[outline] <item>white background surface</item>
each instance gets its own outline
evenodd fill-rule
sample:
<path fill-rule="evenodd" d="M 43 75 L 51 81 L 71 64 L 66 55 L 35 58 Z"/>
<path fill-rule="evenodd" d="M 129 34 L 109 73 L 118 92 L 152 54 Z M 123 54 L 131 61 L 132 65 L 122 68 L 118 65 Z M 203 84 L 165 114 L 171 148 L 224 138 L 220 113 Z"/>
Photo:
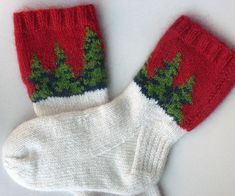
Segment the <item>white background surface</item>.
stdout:
<path fill-rule="evenodd" d="M 22 83 L 18 67 L 14 43 L 13 30 L 12 13 L 17 10 L 37 8 L 46 8 L 49 6 L 67 6 L 76 5 L 82 3 L 92 2 L 96 4 L 99 17 L 105 40 L 106 40 L 108 60 L 107 64 L 110 75 L 110 86 L 112 96 L 118 95 L 128 84 L 136 72 L 142 65 L 161 36 L 167 28 L 179 15 L 184 14 L 188 15 L 199 21 L 211 31 L 212 31 L 230 46 L 235 49 L 235 0 L 141 0 L 99 0 L 95 1 L 63 0 L 1 0 L 0 3 L 0 148 L 9 133 L 19 124 L 34 117 L 32 105 L 26 93 L 26 89 Z M 199 126 L 177 143 L 171 152 L 164 175 L 161 181 L 161 188 L 165 196 L 235 196 L 235 88 L 225 100 L 210 117 Z M 61 196 L 71 195 L 68 193 L 49 193 L 35 192 L 24 189 L 12 181 L 0 165 L 0 196 Z"/>

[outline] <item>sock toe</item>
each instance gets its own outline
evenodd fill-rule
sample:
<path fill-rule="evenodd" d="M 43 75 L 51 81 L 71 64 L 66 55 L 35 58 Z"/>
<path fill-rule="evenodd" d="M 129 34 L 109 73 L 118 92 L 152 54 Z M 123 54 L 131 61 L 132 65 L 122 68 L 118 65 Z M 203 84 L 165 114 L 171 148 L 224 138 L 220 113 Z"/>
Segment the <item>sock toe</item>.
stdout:
<path fill-rule="evenodd" d="M 32 139 L 30 134 L 27 134 L 27 127 L 23 124 L 16 128 L 13 132 L 7 139 L 3 146 L 2 153 L 2 159 L 3 165 L 8 174 L 11 176 L 14 181 L 23 186 L 29 188 L 30 184 L 32 184 L 33 180 L 33 175 L 35 175 L 37 171 L 37 161 L 38 157 L 36 149 L 35 151 L 30 140 L 33 140 Z"/>

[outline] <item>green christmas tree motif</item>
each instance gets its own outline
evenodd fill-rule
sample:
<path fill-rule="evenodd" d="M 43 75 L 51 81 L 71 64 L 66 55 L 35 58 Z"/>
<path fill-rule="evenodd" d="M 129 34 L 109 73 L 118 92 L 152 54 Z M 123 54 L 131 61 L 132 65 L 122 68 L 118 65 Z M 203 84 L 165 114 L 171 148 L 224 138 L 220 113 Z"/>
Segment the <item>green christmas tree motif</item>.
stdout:
<path fill-rule="evenodd" d="M 177 53 L 175 57 L 174 57 L 172 61 L 164 61 L 164 66 L 160 68 L 156 68 L 155 72 L 155 76 L 153 77 L 148 76 L 148 73 L 145 66 L 142 68 L 134 80 L 142 87 L 142 92 L 148 97 L 157 100 L 159 105 L 170 115 L 173 116 L 177 123 L 181 122 L 184 116 L 182 110 L 183 104 L 192 104 L 192 97 L 191 95 L 193 87 L 194 81 L 194 76 L 190 77 L 184 84 L 178 85 L 174 87 L 173 82 L 174 78 L 178 73 L 181 60 L 181 54 Z"/>
<path fill-rule="evenodd" d="M 34 84 L 35 90 L 31 96 L 31 101 L 35 102 L 51 97 L 55 96 L 60 97 L 66 97 L 74 95 L 79 95 L 87 91 L 94 90 L 106 87 L 107 81 L 105 69 L 104 64 L 104 53 L 99 38 L 96 33 L 92 31 L 87 27 L 84 41 L 84 45 L 83 49 L 85 54 L 84 56 L 84 60 L 86 63 L 82 72 L 79 76 L 75 75 L 71 66 L 72 65 L 66 64 L 67 58 L 63 49 L 61 49 L 58 43 L 56 43 L 54 49 L 56 61 L 55 63 L 56 67 L 54 71 L 44 69 L 36 54 L 34 56 L 31 65 L 31 74 L 28 78 L 29 81 Z"/>
<path fill-rule="evenodd" d="M 55 91 L 54 94 L 55 96 L 59 96 L 63 95 L 64 96 L 68 96 L 72 94 L 76 95 L 77 94 L 81 94 L 84 90 L 84 88 L 82 84 L 81 78 L 76 78 L 71 66 L 65 63 L 65 62 L 67 58 L 63 50 L 59 47 L 58 42 L 55 46 L 54 51 L 55 49 L 56 63 L 56 67 L 54 75 L 55 76 L 54 91 Z"/>
<path fill-rule="evenodd" d="M 82 76 L 83 78 L 84 85 L 88 88 L 92 90 L 92 89 L 97 87 L 97 86 L 101 87 L 105 87 L 107 83 L 107 76 L 104 65 L 104 52 L 99 38 L 96 33 L 92 31 L 87 27 L 86 29 L 86 33 L 85 44 L 83 48 L 85 54 L 84 59 L 86 63 L 84 67 Z"/>
<path fill-rule="evenodd" d="M 48 97 L 53 95 L 52 91 L 51 91 L 49 83 L 50 83 L 50 81 L 49 79 L 52 74 L 49 70 L 45 70 L 39 60 L 37 55 L 34 55 L 32 60 L 31 69 L 32 73 L 31 74 L 28 78 L 28 80 L 34 84 L 35 84 L 35 90 L 31 96 L 31 100 L 34 102 L 39 101 L 37 100 L 45 99 Z"/>

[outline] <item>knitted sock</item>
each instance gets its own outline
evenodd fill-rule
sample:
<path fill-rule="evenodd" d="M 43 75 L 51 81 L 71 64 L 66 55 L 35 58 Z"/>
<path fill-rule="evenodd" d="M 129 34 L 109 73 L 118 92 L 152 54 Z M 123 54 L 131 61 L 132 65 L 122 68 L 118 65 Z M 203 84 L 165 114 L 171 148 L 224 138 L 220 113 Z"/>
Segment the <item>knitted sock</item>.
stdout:
<path fill-rule="evenodd" d="M 163 171 L 167 156 L 172 146 L 179 138 L 199 124 L 209 115 L 231 90 L 235 82 L 235 59 L 234 52 L 228 48 L 220 41 L 197 24 L 193 22 L 188 18 L 183 16 L 174 23 L 162 38 L 147 62 L 127 88 L 121 95 L 108 104 L 78 112 L 71 112 L 37 118 L 22 124 L 10 135 L 4 146 L 3 153 L 3 160 L 5 168 L 15 181 L 30 189 L 45 190 L 101 191 L 119 194 L 135 194 L 141 192 L 151 184 L 157 183 Z"/>
<path fill-rule="evenodd" d="M 94 6 L 90 5 L 61 9 L 51 9 L 14 13 L 15 34 L 18 57 L 22 78 L 28 90 L 29 95 L 32 101 L 36 115 L 41 116 L 76 110 L 81 110 L 102 104 L 108 101 L 107 84 L 106 74 L 104 66 L 104 46 Z M 89 195 L 93 193 L 75 193 L 78 195 Z"/>

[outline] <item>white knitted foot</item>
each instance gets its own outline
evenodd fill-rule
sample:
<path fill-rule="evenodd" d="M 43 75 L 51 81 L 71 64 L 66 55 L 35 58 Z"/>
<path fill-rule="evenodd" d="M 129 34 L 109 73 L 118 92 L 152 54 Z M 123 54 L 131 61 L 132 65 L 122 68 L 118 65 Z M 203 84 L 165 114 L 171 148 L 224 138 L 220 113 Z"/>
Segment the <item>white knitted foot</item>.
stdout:
<path fill-rule="evenodd" d="M 3 164 L 7 171 L 15 181 L 28 188 L 36 190 L 45 190 L 50 191 L 54 190 L 81 191 L 94 191 L 107 192 L 117 194 L 136 194 L 144 191 L 146 187 L 157 182 L 162 172 L 170 146 L 180 137 L 186 132 L 178 126 L 173 119 L 159 106 L 155 100 L 148 99 L 141 93 L 140 88 L 135 82 L 132 82 L 123 94 L 110 103 L 83 111 L 77 112 L 62 113 L 57 115 L 40 117 L 22 124 L 10 135 L 3 148 Z"/>

